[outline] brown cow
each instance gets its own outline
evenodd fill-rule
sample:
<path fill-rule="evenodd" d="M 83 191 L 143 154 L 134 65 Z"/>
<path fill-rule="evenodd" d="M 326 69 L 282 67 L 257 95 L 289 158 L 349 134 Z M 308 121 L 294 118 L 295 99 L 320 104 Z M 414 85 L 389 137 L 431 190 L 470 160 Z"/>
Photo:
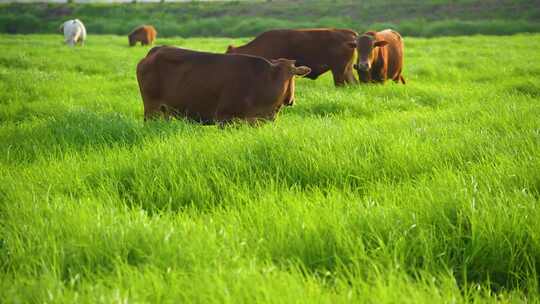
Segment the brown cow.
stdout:
<path fill-rule="evenodd" d="M 306 75 L 311 70 L 305 66 L 296 67 L 293 60 L 279 59 L 271 62 L 261 57 L 242 55 L 231 55 L 207 53 L 173 47 L 161 46 L 152 48 L 144 59 L 140 61 L 137 67 L 137 77 L 144 104 L 145 120 L 159 115 L 183 117 L 206 124 L 225 123 L 235 119 L 241 119 L 251 122 L 268 119 L 272 121 L 283 105 L 291 104 L 294 98 L 294 75 Z"/>
<path fill-rule="evenodd" d="M 357 83 L 353 73 L 354 57 L 356 45 L 357 33 L 353 31 L 345 29 L 323 29 L 303 29 L 293 30 L 289 29 L 279 30 L 272 30 L 262 33 L 246 45 L 238 47 L 229 46 L 226 53 L 230 53 L 245 54 L 259 56 L 269 59 L 285 58 L 295 60 L 298 65 L 307 66 L 311 68 L 311 73 L 306 76 L 311 79 L 315 79 L 320 75 L 330 70 L 332 71 L 335 85 L 337 86 Z"/>
<path fill-rule="evenodd" d="M 358 73 L 360 81 L 365 83 L 372 82 L 384 83 L 388 79 L 393 79 L 397 84 L 400 80 L 405 85 L 405 80 L 401 74 L 403 66 L 403 52 L 404 48 L 402 36 L 396 31 L 387 29 L 383 31 L 377 32 L 369 31 L 357 38 L 358 63 L 354 66 Z"/>
<path fill-rule="evenodd" d="M 157 34 L 157 32 L 153 26 L 149 25 L 144 25 L 136 28 L 128 35 L 129 45 L 132 46 L 136 45 L 137 42 L 141 42 L 141 45 L 148 45 L 153 44 L 156 38 Z"/>

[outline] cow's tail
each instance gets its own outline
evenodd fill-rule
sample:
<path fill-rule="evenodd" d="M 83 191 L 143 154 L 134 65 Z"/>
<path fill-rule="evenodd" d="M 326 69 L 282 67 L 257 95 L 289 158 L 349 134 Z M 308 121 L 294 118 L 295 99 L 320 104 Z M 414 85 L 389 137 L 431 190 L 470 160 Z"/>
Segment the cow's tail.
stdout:
<path fill-rule="evenodd" d="M 405 85 L 406 83 L 406 82 L 403 76 L 401 74 L 399 77 L 400 82 Z"/>

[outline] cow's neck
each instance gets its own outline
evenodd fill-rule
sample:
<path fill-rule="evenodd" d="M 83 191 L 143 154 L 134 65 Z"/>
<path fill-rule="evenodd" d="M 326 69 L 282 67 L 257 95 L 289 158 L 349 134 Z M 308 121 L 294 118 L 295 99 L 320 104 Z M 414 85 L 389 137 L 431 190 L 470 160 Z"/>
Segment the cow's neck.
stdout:
<path fill-rule="evenodd" d="M 272 76 L 273 80 L 277 81 L 280 83 L 287 81 L 287 80 L 290 76 L 282 69 L 278 67 L 273 71 Z"/>

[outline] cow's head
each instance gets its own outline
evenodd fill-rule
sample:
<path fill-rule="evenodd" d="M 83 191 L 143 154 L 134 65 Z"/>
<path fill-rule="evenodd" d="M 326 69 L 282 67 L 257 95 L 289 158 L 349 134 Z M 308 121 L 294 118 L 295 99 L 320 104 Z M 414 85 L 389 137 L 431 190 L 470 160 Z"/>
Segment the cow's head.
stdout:
<path fill-rule="evenodd" d="M 291 106 L 294 104 L 295 90 L 295 83 L 294 76 L 304 76 L 310 73 L 311 69 L 306 66 L 295 66 L 296 61 L 281 58 L 276 60 L 271 60 L 272 64 L 277 67 L 284 79 L 286 79 L 285 84 L 285 94 L 283 104 L 287 106 Z"/>
<path fill-rule="evenodd" d="M 374 32 L 366 32 L 366 33 L 357 38 L 357 47 L 358 57 L 357 64 L 354 65 L 354 68 L 359 72 L 365 72 L 370 70 L 374 61 L 376 58 L 375 54 L 375 50 L 380 47 L 383 47 L 389 43 L 383 40 L 377 40 Z"/>

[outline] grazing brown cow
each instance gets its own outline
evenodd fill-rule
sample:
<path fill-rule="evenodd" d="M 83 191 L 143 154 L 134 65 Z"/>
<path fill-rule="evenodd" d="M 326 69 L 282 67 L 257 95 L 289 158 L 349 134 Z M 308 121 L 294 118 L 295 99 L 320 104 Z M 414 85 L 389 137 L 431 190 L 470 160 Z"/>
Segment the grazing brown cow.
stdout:
<path fill-rule="evenodd" d="M 136 28 L 128 35 L 129 44 L 130 46 L 134 46 L 137 42 L 141 42 L 141 45 L 148 45 L 153 44 L 156 38 L 157 34 L 157 32 L 153 26 L 149 25 L 144 25 Z"/>
<path fill-rule="evenodd" d="M 225 123 L 235 119 L 241 119 L 250 122 L 261 120 L 273 120 L 282 106 L 292 103 L 294 98 L 294 75 L 305 75 L 311 71 L 305 66 L 296 67 L 293 60 L 280 59 L 270 62 L 263 58 L 254 56 L 215 54 L 165 46 L 153 47 L 137 66 L 137 77 L 144 104 L 145 120 L 159 115 L 183 117 L 206 124 Z"/>
<path fill-rule="evenodd" d="M 306 76 L 311 79 L 315 79 L 320 75 L 330 70 L 332 71 L 335 85 L 337 86 L 357 83 L 353 73 L 354 58 L 356 45 L 357 33 L 353 31 L 345 29 L 323 29 L 303 29 L 293 30 L 289 29 L 279 30 L 272 30 L 262 33 L 246 45 L 238 47 L 229 46 L 226 53 L 246 54 L 250 55 L 259 56 L 269 59 L 285 58 L 295 60 L 298 65 L 307 66 L 311 68 L 311 73 Z"/>
<path fill-rule="evenodd" d="M 358 73 L 360 81 L 365 83 L 372 82 L 384 83 L 388 79 L 393 79 L 397 84 L 400 80 L 405 85 L 405 80 L 401 74 L 403 66 L 403 52 L 404 48 L 402 36 L 396 31 L 387 29 L 383 31 L 377 32 L 369 31 L 360 36 L 357 41 L 358 63 L 354 66 Z"/>

